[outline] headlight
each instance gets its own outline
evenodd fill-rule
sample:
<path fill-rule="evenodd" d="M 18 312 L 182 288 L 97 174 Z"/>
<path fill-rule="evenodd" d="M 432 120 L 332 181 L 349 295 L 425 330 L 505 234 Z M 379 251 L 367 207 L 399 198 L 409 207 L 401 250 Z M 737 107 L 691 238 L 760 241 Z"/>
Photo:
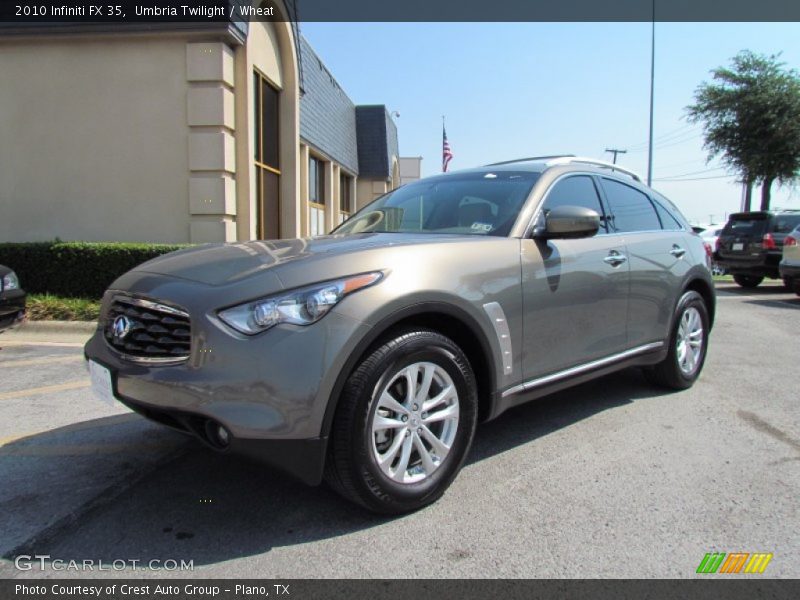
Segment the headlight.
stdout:
<path fill-rule="evenodd" d="M 235 330 L 248 335 L 259 333 L 279 324 L 309 325 L 319 320 L 347 295 L 376 283 L 384 276 L 381 272 L 372 272 L 314 285 L 249 302 L 222 310 L 218 314 L 220 319 Z"/>
<path fill-rule="evenodd" d="M 1 290 L 13 290 L 19 288 L 19 281 L 17 275 L 12 271 L 3 276 Z"/>

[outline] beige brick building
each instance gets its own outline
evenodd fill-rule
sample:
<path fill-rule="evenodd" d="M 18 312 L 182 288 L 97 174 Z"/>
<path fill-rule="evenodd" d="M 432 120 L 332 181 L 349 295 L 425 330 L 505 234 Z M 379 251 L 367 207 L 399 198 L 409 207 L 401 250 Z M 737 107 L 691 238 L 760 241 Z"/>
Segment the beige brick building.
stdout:
<path fill-rule="evenodd" d="M 238 23 L 198 23 L 166 26 L 52 26 L 18 29 L 5 25 L 0 30 L 0 152 L 0 241 L 75 240 L 108 241 L 198 242 L 305 236 L 327 232 L 359 205 L 399 184 L 396 128 L 384 106 L 355 107 L 291 21 Z"/>

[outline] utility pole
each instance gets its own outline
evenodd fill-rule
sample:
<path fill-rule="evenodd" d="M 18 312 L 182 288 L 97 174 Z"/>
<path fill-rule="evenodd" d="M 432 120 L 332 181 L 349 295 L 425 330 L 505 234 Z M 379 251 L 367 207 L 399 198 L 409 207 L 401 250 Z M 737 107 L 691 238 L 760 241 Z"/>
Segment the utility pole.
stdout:
<path fill-rule="evenodd" d="M 612 153 L 613 155 L 613 164 L 616 164 L 617 160 L 617 155 L 619 154 L 623 154 L 627 153 L 627 150 L 623 149 L 610 148 L 606 148 L 604 152 Z"/>
<path fill-rule="evenodd" d="M 653 134 L 654 112 L 654 76 L 655 54 L 655 27 L 656 17 L 655 13 L 656 5 L 656 0 L 652 0 L 652 14 L 651 37 L 651 58 L 650 81 L 650 97 L 649 128 L 648 151 L 648 159 L 647 182 L 648 187 L 652 186 L 653 156 Z"/>

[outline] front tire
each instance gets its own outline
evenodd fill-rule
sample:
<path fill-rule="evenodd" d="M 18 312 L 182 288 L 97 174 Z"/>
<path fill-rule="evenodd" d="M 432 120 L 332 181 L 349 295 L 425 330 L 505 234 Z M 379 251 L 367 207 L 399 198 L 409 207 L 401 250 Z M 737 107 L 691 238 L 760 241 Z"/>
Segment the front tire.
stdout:
<path fill-rule="evenodd" d="M 707 348 L 709 324 L 708 312 L 702 296 L 694 291 L 686 291 L 680 299 L 676 308 L 667 356 L 662 362 L 644 371 L 647 378 L 654 384 L 671 389 L 681 390 L 691 387 L 699 376 L 704 364 Z"/>
<path fill-rule="evenodd" d="M 763 281 L 764 277 L 759 276 L 743 275 L 738 274 L 733 276 L 735 282 L 740 286 L 744 288 L 750 289 L 755 288 Z"/>
<path fill-rule="evenodd" d="M 345 384 L 335 414 L 325 476 L 329 485 L 344 497 L 378 513 L 400 514 L 416 510 L 437 500 L 449 486 L 462 467 L 474 437 L 478 406 L 475 377 L 467 357 L 451 339 L 433 331 L 420 329 L 403 332 L 377 347 L 357 366 Z"/>

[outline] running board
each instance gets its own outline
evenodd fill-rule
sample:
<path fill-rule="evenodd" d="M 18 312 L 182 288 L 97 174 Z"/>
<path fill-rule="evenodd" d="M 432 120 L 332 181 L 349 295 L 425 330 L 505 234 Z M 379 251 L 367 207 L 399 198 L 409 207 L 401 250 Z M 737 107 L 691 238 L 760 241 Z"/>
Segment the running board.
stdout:
<path fill-rule="evenodd" d="M 532 390 L 545 385 L 599 368 L 642 354 L 664 347 L 664 341 L 659 341 L 647 344 L 618 353 L 610 356 L 577 366 L 542 377 L 525 382 L 512 387 L 506 390 L 501 394 L 503 398 Z"/>

